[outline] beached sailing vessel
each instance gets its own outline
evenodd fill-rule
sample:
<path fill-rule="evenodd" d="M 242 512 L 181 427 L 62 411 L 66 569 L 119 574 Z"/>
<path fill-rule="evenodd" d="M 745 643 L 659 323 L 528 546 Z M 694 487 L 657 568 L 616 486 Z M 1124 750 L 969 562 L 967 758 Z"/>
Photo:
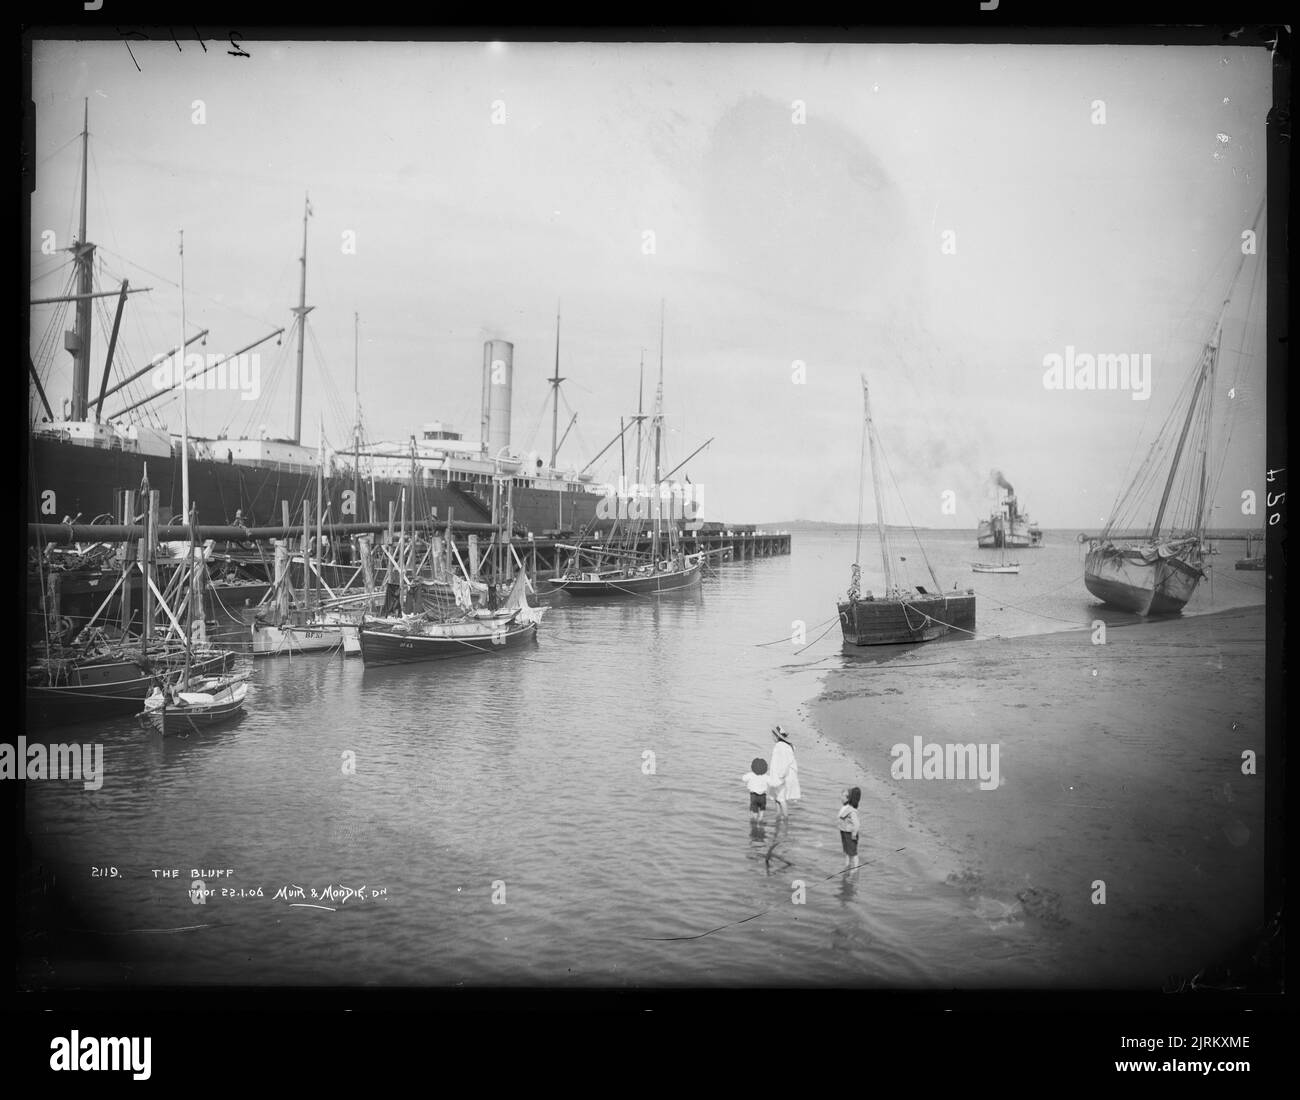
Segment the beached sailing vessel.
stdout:
<path fill-rule="evenodd" d="M 885 588 L 881 594 L 861 591 L 862 489 L 865 483 L 865 470 L 861 470 L 857 535 L 856 559 L 851 568 L 851 582 L 845 599 L 837 603 L 844 642 L 857 646 L 918 643 L 942 637 L 953 630 L 973 632 L 975 628 L 976 598 L 972 590 L 944 594 L 918 538 L 917 542 L 936 590 L 930 591 L 921 586 L 908 587 L 898 582 L 893 562 L 892 537 L 885 522 L 879 472 L 878 447 L 870 405 L 867 380 L 863 377 L 864 420 L 862 448 L 864 463 L 868 456 L 874 493 Z"/>
<path fill-rule="evenodd" d="M 1213 430 L 1215 380 L 1225 316 L 1246 259 L 1243 252 L 1194 367 L 1168 417 L 1136 475 L 1123 490 L 1102 533 L 1088 542 L 1083 579 L 1089 592 L 1111 606 L 1145 616 L 1180 613 L 1209 567 L 1205 560 L 1205 533 L 1211 501 L 1210 454 Z M 1163 487 L 1146 537 L 1126 540 L 1113 534 L 1135 525 L 1146 494 L 1159 484 Z M 1185 405 L 1180 424 L 1176 414 Z M 1262 202 L 1255 224 L 1264 210 Z"/>

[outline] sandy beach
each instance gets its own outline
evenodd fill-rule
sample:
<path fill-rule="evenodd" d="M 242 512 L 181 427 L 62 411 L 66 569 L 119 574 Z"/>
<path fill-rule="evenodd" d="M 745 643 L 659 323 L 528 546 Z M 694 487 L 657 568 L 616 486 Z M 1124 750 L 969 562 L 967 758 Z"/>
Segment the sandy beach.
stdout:
<path fill-rule="evenodd" d="M 811 716 L 824 737 L 840 745 L 873 779 L 863 799 L 880 798 L 931 857 L 930 871 L 968 896 L 973 916 L 1016 925 L 1049 940 L 1060 987 L 1159 988 L 1218 963 L 1264 922 L 1264 609 L 1256 607 L 1178 619 L 1108 626 L 1104 645 L 1084 631 L 972 642 L 940 642 L 907 651 L 863 650 L 851 668 L 830 673 Z M 982 789 L 979 777 L 900 778 L 894 745 L 914 746 L 917 737 L 923 745 L 975 744 L 997 749 L 997 789 Z M 1242 774 L 1245 750 L 1256 753 L 1255 775 Z"/>

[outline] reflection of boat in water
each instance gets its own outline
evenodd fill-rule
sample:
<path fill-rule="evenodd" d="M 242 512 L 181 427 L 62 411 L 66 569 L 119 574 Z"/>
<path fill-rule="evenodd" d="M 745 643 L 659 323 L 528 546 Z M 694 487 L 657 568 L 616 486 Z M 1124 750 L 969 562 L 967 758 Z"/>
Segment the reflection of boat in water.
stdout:
<path fill-rule="evenodd" d="M 946 595 L 920 587 L 905 587 L 896 582 L 892 563 L 893 553 L 883 511 L 877 456 L 877 444 L 870 409 L 867 382 L 863 378 L 864 429 L 869 451 L 885 586 L 884 594 L 877 596 L 871 592 L 861 593 L 859 564 L 854 562 L 847 598 L 837 604 L 844 641 L 857 646 L 926 642 L 944 636 L 954 629 L 971 632 L 975 629 L 975 594 L 971 591 Z M 861 508 L 859 513 L 857 558 L 861 558 Z M 926 563 L 936 590 L 941 587 L 926 557 Z M 861 471 L 860 484 L 865 481 L 865 471 Z"/>
<path fill-rule="evenodd" d="M 1208 569 L 1205 559 L 1205 528 L 1212 490 L 1208 462 L 1212 434 L 1215 379 L 1226 311 L 1246 257 L 1243 253 L 1195 367 L 1138 472 L 1125 488 L 1100 536 L 1089 541 L 1083 577 L 1088 591 L 1111 606 L 1142 615 L 1177 614 L 1183 609 Z M 1143 510 L 1143 496 L 1162 483 L 1162 490 L 1147 537 L 1136 541 L 1113 538 L 1111 533 L 1132 526 Z M 1185 402 L 1186 408 L 1180 424 L 1176 414 Z M 1167 473 L 1159 477 L 1167 461 Z"/>

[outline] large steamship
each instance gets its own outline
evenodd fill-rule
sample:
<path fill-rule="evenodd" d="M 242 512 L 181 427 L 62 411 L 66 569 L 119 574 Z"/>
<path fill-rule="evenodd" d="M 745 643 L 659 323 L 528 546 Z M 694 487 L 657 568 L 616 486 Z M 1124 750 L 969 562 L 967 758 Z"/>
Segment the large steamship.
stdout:
<path fill-rule="evenodd" d="M 579 531 L 592 521 L 606 487 L 595 484 L 590 472 L 557 464 L 554 439 L 549 462 L 537 453 L 521 454 L 511 448 L 511 401 L 513 386 L 513 344 L 499 339 L 484 343 L 481 438 L 469 441 L 451 426 L 435 420 L 404 441 L 362 443 L 358 435 L 352 448 L 322 452 L 301 442 L 301 419 L 306 292 L 308 202 L 304 214 L 299 304 L 293 311 L 298 342 L 293 434 L 282 438 L 189 438 L 190 497 L 200 524 L 274 524 L 280 521 L 282 501 L 295 512 L 302 499 L 314 500 L 321 464 L 326 521 L 385 520 L 406 489 L 409 502 L 423 517 L 492 523 L 493 485 L 509 489 L 514 529 L 541 535 Z M 30 502 L 27 519 L 38 522 L 116 520 L 118 490 L 139 487 L 146 465 L 151 486 L 160 491 L 161 519 L 181 522 L 181 434 L 156 429 L 128 414 L 160 392 L 110 414 L 111 398 L 157 365 L 111 383 L 117 324 L 110 339 L 97 395 L 91 393 L 91 303 L 95 297 L 118 297 L 118 322 L 130 291 L 126 284 L 106 290 L 94 287 L 95 245 L 87 242 L 86 211 L 87 116 L 83 142 L 80 233 L 70 248 L 74 267 L 73 294 L 43 301 L 75 304 L 74 328 L 64 333 L 64 347 L 72 356 L 72 395 L 56 416 L 41 384 L 41 374 L 31 362 L 31 377 L 45 415 L 31 428 L 27 485 Z M 552 383 L 558 403 L 558 330 L 557 371 Z"/>

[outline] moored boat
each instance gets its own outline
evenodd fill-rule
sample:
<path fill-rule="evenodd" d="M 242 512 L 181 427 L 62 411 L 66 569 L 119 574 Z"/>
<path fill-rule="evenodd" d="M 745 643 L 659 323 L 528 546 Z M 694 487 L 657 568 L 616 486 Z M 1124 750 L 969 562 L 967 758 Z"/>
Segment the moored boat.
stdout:
<path fill-rule="evenodd" d="M 517 575 L 506 604 L 497 610 L 477 609 L 451 617 L 440 618 L 430 612 L 387 617 L 362 617 L 357 632 L 361 656 L 367 667 L 443 660 L 500 652 L 533 640 L 546 609 L 529 605 L 526 593 L 527 580 L 522 572 Z"/>
<path fill-rule="evenodd" d="M 248 691 L 247 679 L 238 675 L 191 679 L 187 687 L 171 684 L 155 686 L 144 702 L 143 717 L 162 734 L 185 732 L 189 729 L 214 725 L 231 719 L 243 711 Z"/>
<path fill-rule="evenodd" d="M 1209 456 L 1212 436 L 1215 380 L 1225 316 L 1246 257 L 1243 253 L 1187 383 L 1164 427 L 1138 471 L 1121 494 L 1102 533 L 1088 542 L 1083 577 L 1088 591 L 1108 605 L 1144 616 L 1180 613 L 1207 572 L 1205 528 L 1212 501 Z M 1143 493 L 1162 483 L 1162 491 L 1145 538 L 1125 539 L 1113 534 L 1130 526 L 1141 514 Z M 1175 414 L 1185 400 L 1186 408 L 1180 424 Z M 1164 478 L 1161 464 L 1173 445 Z"/>
<path fill-rule="evenodd" d="M 885 522 L 877 456 L 877 442 L 870 407 L 868 387 L 864 376 L 863 385 L 865 451 L 869 453 L 885 586 L 884 593 L 862 592 L 860 566 L 856 561 L 851 567 L 851 582 L 845 599 L 837 604 L 844 642 L 857 646 L 918 643 L 934 640 L 954 630 L 972 634 L 975 630 L 976 598 L 973 591 L 941 593 L 938 580 L 926 559 L 935 591 L 919 586 L 907 587 L 895 579 L 889 533 Z M 856 556 L 861 560 L 861 489 L 865 482 L 865 471 L 860 471 L 860 498 Z"/>

